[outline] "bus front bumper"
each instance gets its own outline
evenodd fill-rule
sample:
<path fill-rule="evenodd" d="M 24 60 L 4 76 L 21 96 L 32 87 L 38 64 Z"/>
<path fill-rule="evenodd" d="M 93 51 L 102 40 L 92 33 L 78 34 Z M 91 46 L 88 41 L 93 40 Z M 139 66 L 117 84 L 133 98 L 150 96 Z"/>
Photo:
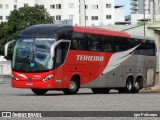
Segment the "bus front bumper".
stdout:
<path fill-rule="evenodd" d="M 39 81 L 26 81 L 14 80 L 12 79 L 11 81 L 12 87 L 17 88 L 29 88 L 27 89 L 31 88 L 44 89 L 52 89 L 54 87 L 53 84 L 53 80 L 43 81 L 45 82 Z"/>

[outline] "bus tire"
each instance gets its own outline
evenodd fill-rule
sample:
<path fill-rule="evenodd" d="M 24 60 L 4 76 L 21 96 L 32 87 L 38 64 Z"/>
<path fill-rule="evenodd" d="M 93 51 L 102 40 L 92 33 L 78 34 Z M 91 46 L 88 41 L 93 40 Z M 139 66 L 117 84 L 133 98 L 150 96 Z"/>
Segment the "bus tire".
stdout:
<path fill-rule="evenodd" d="M 129 77 L 126 82 L 126 86 L 127 87 L 118 89 L 119 93 L 132 93 L 133 89 L 133 86 L 132 79 L 133 78 Z"/>
<path fill-rule="evenodd" d="M 108 88 L 92 88 L 92 92 L 95 94 L 105 94 L 110 92 L 110 89 Z"/>
<path fill-rule="evenodd" d="M 77 77 L 73 77 L 70 82 L 70 88 L 64 89 L 62 90 L 64 94 L 68 94 L 66 95 L 71 94 L 75 94 L 79 91 L 80 85 L 79 78 Z"/>
<path fill-rule="evenodd" d="M 130 76 L 127 80 L 125 89 L 125 93 L 132 93 L 133 87 L 132 78 Z"/>
<path fill-rule="evenodd" d="M 135 93 L 139 93 L 139 91 L 142 87 L 143 86 L 142 83 L 142 78 L 141 78 L 137 80 L 136 80 L 134 84 L 134 87 L 132 92 Z"/>
<path fill-rule="evenodd" d="M 35 93 L 37 95 L 43 95 L 49 90 L 43 89 L 31 89 L 33 93 Z"/>

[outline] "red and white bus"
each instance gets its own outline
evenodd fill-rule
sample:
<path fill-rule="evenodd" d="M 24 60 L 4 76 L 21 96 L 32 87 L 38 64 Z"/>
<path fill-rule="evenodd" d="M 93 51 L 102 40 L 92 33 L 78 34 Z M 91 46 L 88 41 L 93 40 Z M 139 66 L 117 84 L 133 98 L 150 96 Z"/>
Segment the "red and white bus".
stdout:
<path fill-rule="evenodd" d="M 28 27 L 21 32 L 15 41 L 16 43 L 14 49 L 12 63 L 12 77 L 11 82 L 13 87 L 18 88 L 27 88 L 32 90 L 36 95 L 41 95 L 45 94 L 49 90 L 62 90 L 66 94 L 76 94 L 80 88 L 91 88 L 94 93 L 108 93 L 111 89 L 115 89 L 122 93 L 138 93 L 141 88 L 147 87 L 154 86 L 155 82 L 154 80 L 155 74 L 156 56 L 155 58 L 156 49 L 154 41 L 152 38 L 135 36 L 132 36 L 127 33 L 123 32 L 114 31 L 95 28 L 81 27 L 76 26 L 58 25 L 45 24 L 43 25 L 36 25 Z M 5 45 L 5 56 L 7 56 L 7 51 L 9 44 L 13 42 L 12 40 Z"/>

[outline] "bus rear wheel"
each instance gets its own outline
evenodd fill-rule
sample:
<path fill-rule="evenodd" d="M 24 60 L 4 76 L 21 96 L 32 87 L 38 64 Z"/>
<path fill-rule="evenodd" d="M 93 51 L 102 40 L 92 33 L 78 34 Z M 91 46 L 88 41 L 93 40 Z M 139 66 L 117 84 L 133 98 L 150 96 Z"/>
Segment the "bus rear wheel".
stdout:
<path fill-rule="evenodd" d="M 109 93 L 110 89 L 108 88 L 92 88 L 92 92 L 95 94 L 102 94 Z"/>
<path fill-rule="evenodd" d="M 64 89 L 62 90 L 64 94 L 76 94 L 78 91 L 80 87 L 80 83 L 78 78 L 77 77 L 73 77 L 70 82 L 70 88 L 66 89 Z"/>
<path fill-rule="evenodd" d="M 137 81 L 136 81 L 132 92 L 134 93 L 138 93 L 140 89 L 140 83 Z"/>
<path fill-rule="evenodd" d="M 43 95 L 49 90 L 43 89 L 31 89 L 33 93 L 35 93 L 37 95 Z"/>
<path fill-rule="evenodd" d="M 139 93 L 139 90 L 143 88 L 142 85 L 143 87 L 142 83 L 143 85 L 142 80 L 143 82 L 142 78 L 140 79 L 135 81 L 133 91 L 131 92 L 135 93 Z"/>
<path fill-rule="evenodd" d="M 132 79 L 130 78 L 128 78 L 126 83 L 126 87 L 124 88 L 122 88 L 118 89 L 119 93 L 132 93 L 133 87 Z"/>

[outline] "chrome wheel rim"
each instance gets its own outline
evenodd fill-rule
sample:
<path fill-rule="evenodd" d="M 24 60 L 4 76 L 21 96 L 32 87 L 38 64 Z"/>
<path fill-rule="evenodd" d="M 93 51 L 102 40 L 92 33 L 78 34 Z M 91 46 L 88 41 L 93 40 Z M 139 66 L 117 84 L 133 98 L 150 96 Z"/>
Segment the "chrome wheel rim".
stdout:
<path fill-rule="evenodd" d="M 135 84 L 135 88 L 138 89 L 140 88 L 140 86 L 139 82 L 136 82 Z"/>
<path fill-rule="evenodd" d="M 70 83 L 70 88 L 71 90 L 75 90 L 76 88 L 76 83 L 72 81 Z"/>

